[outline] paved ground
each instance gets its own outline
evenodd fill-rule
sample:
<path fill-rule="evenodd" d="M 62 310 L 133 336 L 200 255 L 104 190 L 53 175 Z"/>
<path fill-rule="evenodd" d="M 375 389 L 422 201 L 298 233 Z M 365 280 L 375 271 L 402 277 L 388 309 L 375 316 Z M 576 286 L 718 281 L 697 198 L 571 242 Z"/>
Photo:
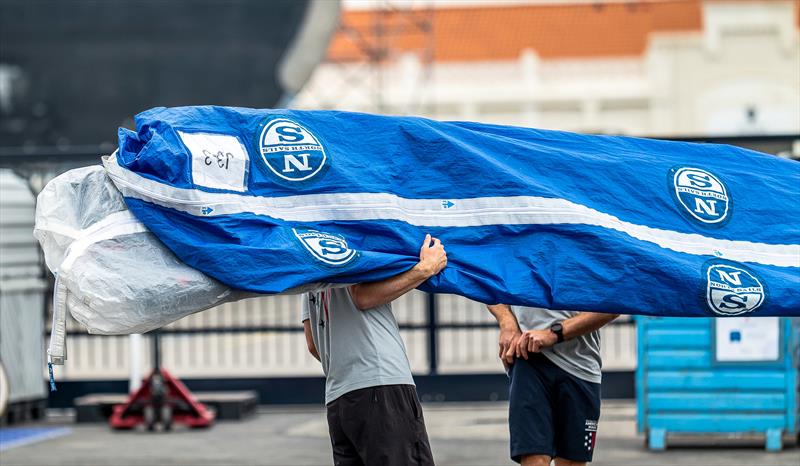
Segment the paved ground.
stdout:
<path fill-rule="evenodd" d="M 166 434 L 153 434 L 142 431 L 130 432 L 112 432 L 104 425 L 71 425 L 71 433 L 64 436 L 0 451 L 0 465 L 116 465 L 326 465 L 331 464 L 330 451 L 323 411 L 316 407 L 295 408 L 265 408 L 255 417 L 241 423 L 220 423 L 208 430 L 193 431 L 181 430 Z M 652 453 L 643 448 L 643 438 L 635 433 L 634 410 L 632 403 L 608 403 L 604 405 L 595 464 L 608 466 L 629 465 L 655 466 L 668 465 L 734 466 L 739 465 L 800 465 L 800 449 L 785 450 L 779 453 L 765 453 L 760 441 L 726 443 L 715 447 L 692 447 L 672 448 L 664 452 Z M 427 404 L 425 413 L 434 452 L 438 465 L 469 466 L 509 465 L 507 446 L 506 405 L 502 403 L 476 404 Z M 63 424 L 66 419 L 51 419 L 50 424 Z"/>

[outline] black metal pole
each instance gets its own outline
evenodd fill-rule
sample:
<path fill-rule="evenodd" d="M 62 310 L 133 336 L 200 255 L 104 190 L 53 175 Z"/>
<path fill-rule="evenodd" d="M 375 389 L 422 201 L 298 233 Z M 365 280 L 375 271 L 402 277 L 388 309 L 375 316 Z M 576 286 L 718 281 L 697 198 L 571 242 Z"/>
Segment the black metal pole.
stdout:
<path fill-rule="evenodd" d="M 154 373 L 160 373 L 161 352 L 160 345 L 160 340 L 161 336 L 160 334 L 160 330 L 157 329 L 151 332 L 152 338 L 152 357 L 153 369 Z"/>
<path fill-rule="evenodd" d="M 436 295 L 432 293 L 427 293 L 428 325 L 428 346 L 429 372 L 430 375 L 436 375 L 438 368 L 438 357 L 437 340 L 438 338 L 437 323 Z"/>

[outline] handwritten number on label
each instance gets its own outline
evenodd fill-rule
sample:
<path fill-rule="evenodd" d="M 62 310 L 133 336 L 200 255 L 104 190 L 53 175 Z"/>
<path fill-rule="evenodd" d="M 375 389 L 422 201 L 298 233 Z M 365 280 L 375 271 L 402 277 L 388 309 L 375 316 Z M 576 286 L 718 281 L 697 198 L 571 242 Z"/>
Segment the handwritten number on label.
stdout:
<path fill-rule="evenodd" d="M 230 159 L 234 158 L 233 154 L 219 151 L 215 154 L 209 151 L 204 149 L 203 152 L 204 156 L 204 163 L 209 166 L 216 161 L 217 166 L 222 169 L 228 170 L 229 164 Z"/>

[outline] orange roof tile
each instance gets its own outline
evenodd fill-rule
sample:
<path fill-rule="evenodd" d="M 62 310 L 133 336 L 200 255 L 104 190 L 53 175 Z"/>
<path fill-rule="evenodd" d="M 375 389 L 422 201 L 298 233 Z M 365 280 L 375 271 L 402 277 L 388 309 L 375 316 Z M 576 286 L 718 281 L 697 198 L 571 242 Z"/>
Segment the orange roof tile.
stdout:
<path fill-rule="evenodd" d="M 383 28 L 382 40 L 387 49 L 394 51 L 422 51 L 426 49 L 426 40 L 432 40 L 433 59 L 437 61 L 476 61 L 517 59 L 524 48 L 534 49 L 541 58 L 567 58 L 633 56 L 643 54 L 650 33 L 668 31 L 698 31 L 702 29 L 701 0 L 666 0 L 653 2 L 634 2 L 618 3 L 492 6 L 436 9 L 431 12 L 423 10 L 388 11 L 344 11 L 340 22 L 346 27 L 337 32 L 329 48 L 328 59 L 334 61 L 366 61 L 366 55 L 358 46 L 358 42 L 370 44 L 367 48 L 375 48 L 378 27 Z M 413 22 L 424 22 L 428 18 L 434 32 L 428 37 Z M 360 36 L 363 40 L 352 40 Z"/>

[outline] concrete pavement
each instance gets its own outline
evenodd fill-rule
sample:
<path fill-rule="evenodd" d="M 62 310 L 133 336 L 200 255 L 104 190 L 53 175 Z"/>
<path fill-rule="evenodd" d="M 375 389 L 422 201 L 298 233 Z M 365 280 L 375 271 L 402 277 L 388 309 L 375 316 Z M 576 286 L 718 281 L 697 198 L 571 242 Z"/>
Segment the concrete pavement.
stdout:
<path fill-rule="evenodd" d="M 112 465 L 116 466 L 141 465 L 331 465 L 330 448 L 323 409 L 319 407 L 265 407 L 254 417 L 243 422 L 219 423 L 209 430 L 178 429 L 170 433 L 156 434 L 143 431 L 113 432 L 105 425 L 71 425 L 72 432 L 65 436 L 0 452 L 0 465 Z M 635 432 L 635 412 L 632 402 L 609 402 L 604 404 L 594 464 L 604 466 L 631 465 L 654 466 L 679 465 L 727 466 L 748 465 L 800 465 L 800 449 L 790 449 L 777 453 L 765 453 L 762 441 L 716 443 L 716 447 L 700 447 L 696 440 L 681 448 L 671 448 L 664 452 L 649 452 L 644 447 L 644 438 Z M 438 465 L 465 466 L 514 465 L 508 458 L 507 403 L 425 404 L 424 409 L 433 450 Z M 68 419 L 50 419 L 50 424 L 64 424 Z"/>

